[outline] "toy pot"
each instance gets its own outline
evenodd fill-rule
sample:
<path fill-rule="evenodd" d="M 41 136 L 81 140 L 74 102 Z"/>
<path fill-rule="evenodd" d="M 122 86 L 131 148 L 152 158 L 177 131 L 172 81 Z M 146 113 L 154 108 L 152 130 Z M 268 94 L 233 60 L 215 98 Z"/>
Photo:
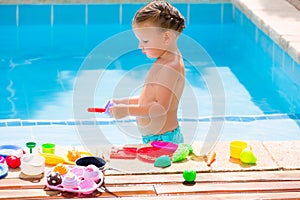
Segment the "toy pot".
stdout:
<path fill-rule="evenodd" d="M 20 169 L 21 167 L 21 172 L 27 175 L 38 175 L 43 173 L 44 172 L 45 164 L 45 158 L 39 155 L 31 154 L 26 154 L 21 158 L 21 162 Z"/>

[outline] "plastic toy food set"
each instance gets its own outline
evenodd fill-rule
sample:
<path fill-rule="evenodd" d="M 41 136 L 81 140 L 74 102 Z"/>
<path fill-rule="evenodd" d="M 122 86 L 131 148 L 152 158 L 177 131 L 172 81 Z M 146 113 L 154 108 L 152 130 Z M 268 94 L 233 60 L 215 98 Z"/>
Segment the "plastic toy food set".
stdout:
<path fill-rule="evenodd" d="M 66 164 L 75 165 L 75 162 L 78 158 L 86 156 L 91 156 L 91 153 L 82 151 L 78 151 L 73 149 L 74 150 L 68 150 L 66 157 L 63 157 L 55 154 L 49 153 L 41 153 L 40 155 L 44 157 L 45 159 L 45 163 L 48 165 L 56 165 L 60 163 Z"/>
<path fill-rule="evenodd" d="M 103 173 L 97 167 L 93 165 L 83 166 L 71 166 L 62 164 L 58 164 L 49 171 L 45 177 L 45 182 L 47 187 L 53 190 L 58 190 L 68 192 L 73 192 L 77 193 L 90 194 L 103 184 L 104 178 Z"/>
<path fill-rule="evenodd" d="M 151 142 L 151 146 L 141 147 L 140 148 L 136 147 L 122 147 L 118 148 L 116 147 L 112 147 L 110 155 L 111 160 L 112 159 L 136 159 L 136 158 L 142 161 L 150 163 L 154 163 L 156 159 L 160 157 L 161 156 L 167 156 L 171 158 L 169 159 L 172 159 L 173 153 L 177 151 L 178 145 L 172 143 L 160 141 L 153 141 L 155 142 Z"/>
<path fill-rule="evenodd" d="M 160 141 L 152 141 L 154 142 L 150 142 L 151 146 L 139 147 L 112 147 L 110 157 L 112 159 L 136 159 L 140 160 L 144 162 L 153 163 L 159 158 L 163 157 L 163 161 L 164 160 L 168 162 L 167 160 L 172 160 L 172 162 L 178 162 L 183 160 L 187 158 L 192 151 L 193 151 L 191 145 L 187 144 L 176 144 L 168 142 Z M 169 159 L 166 158 L 169 157 Z"/>

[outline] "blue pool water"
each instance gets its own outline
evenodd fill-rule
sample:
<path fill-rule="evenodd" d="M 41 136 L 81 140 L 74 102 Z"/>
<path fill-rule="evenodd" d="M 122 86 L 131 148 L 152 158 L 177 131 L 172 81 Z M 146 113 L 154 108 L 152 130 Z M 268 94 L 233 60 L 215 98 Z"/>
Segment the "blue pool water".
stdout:
<path fill-rule="evenodd" d="M 94 115 L 86 112 L 87 107 L 99 107 L 104 106 L 107 100 L 113 97 L 119 97 L 138 94 L 146 73 L 153 61 L 146 58 L 137 48 L 137 42 L 132 34 L 130 24 L 133 14 L 142 4 L 97 4 L 93 5 L 0 5 L 0 95 L 0 126 L 15 126 L 52 125 L 54 120 L 58 124 L 67 125 L 67 120 L 77 119 L 84 120 L 89 124 L 89 119 L 100 118 L 109 119 L 104 115 Z M 211 116 L 231 121 L 252 121 L 271 117 L 287 119 L 298 121 L 300 110 L 300 84 L 295 75 L 299 72 L 300 66 L 267 36 L 254 25 L 236 8 L 229 3 L 213 4 L 184 4 L 175 4 L 186 18 L 187 26 L 179 43 L 185 61 L 187 86 L 183 95 L 179 115 L 182 121 L 194 119 L 210 120 Z M 123 51 L 122 46 L 126 47 L 125 52 L 114 57 L 112 56 L 119 47 Z M 97 58 L 98 52 L 105 52 Z M 109 12 L 111 17 L 105 17 Z M 114 45 L 109 47 L 110 42 Z M 71 125 L 77 124 L 73 121 Z"/>

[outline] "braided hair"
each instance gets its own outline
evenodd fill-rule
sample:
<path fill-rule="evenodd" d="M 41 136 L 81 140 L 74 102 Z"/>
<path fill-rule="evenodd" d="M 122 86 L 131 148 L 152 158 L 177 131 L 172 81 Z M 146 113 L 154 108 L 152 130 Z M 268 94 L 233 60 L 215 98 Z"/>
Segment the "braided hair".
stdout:
<path fill-rule="evenodd" d="M 133 20 L 133 23 L 139 24 L 148 21 L 153 23 L 157 25 L 162 28 L 170 29 L 179 32 L 180 34 L 185 27 L 185 22 L 184 18 L 176 8 L 167 2 L 165 1 L 160 0 L 156 0 L 149 3 L 137 11 Z"/>

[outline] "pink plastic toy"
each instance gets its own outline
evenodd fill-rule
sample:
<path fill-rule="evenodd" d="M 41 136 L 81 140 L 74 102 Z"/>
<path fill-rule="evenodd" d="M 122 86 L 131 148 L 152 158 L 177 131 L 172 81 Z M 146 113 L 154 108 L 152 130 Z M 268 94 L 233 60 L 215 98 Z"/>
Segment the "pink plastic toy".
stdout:
<path fill-rule="evenodd" d="M 84 173 L 85 167 L 83 166 L 68 166 L 70 171 L 71 175 L 65 174 L 67 175 L 61 175 L 62 183 L 60 183 L 56 185 L 52 185 L 48 183 L 47 178 L 53 171 L 53 170 L 49 171 L 46 176 L 45 179 L 45 183 L 47 187 L 53 190 L 57 190 L 61 191 L 79 193 L 86 194 L 90 194 L 103 184 L 104 178 L 103 173 L 98 168 L 94 168 L 94 171 L 98 172 L 97 173 L 97 182 L 94 180 L 87 179 L 84 177 Z"/>
<path fill-rule="evenodd" d="M 154 147 L 165 149 L 175 152 L 173 151 L 176 151 L 178 147 L 178 144 L 171 143 L 171 142 L 158 141 L 155 141 L 151 142 L 151 145 Z"/>

